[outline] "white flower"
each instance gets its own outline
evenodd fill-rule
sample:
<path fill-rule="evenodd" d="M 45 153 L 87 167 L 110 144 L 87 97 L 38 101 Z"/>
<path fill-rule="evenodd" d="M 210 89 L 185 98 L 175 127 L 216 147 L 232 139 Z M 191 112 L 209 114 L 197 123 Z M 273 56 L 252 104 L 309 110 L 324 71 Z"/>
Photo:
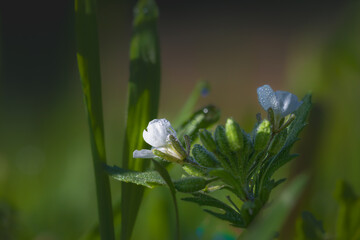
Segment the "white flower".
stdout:
<path fill-rule="evenodd" d="M 284 91 L 276 91 L 275 93 L 269 85 L 265 85 L 258 88 L 257 91 L 258 97 L 258 101 L 265 111 L 269 111 L 267 110 L 271 107 L 274 113 L 275 121 L 277 124 L 279 120 L 284 117 L 295 111 L 303 102 L 298 100 L 297 96 L 291 93 Z"/>
<path fill-rule="evenodd" d="M 176 132 L 173 128 L 168 120 L 164 119 L 155 119 L 150 121 L 147 127 L 143 132 L 143 137 L 146 142 L 153 147 L 152 150 L 143 149 L 139 151 L 140 150 L 136 150 L 132 153 L 134 158 L 153 158 L 156 156 L 153 152 L 153 150 L 157 150 L 164 154 L 165 157 L 169 155 L 169 159 L 165 159 L 167 160 L 175 158 L 181 161 L 184 157 L 177 151 L 175 149 L 170 139 L 170 135 L 174 136 L 177 141 L 177 136 Z"/>

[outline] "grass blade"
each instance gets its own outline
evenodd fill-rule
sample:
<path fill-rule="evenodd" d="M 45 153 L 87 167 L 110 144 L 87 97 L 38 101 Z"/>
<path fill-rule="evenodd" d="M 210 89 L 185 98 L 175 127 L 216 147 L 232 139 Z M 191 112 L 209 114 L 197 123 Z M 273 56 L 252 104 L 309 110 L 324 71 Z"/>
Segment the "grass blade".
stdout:
<path fill-rule="evenodd" d="M 83 90 L 88 117 L 90 132 L 90 137 L 92 152 L 96 186 L 99 220 L 99 228 L 101 239 L 114 239 L 114 232 L 111 196 L 109 184 L 109 179 L 106 173 L 103 169 L 103 165 L 106 161 L 104 138 L 103 116 L 102 109 L 101 82 L 100 70 L 99 49 L 96 14 L 96 4 L 95 0 L 75 0 L 76 29 L 77 45 L 77 54 L 78 66 L 82 83 Z"/>
<path fill-rule="evenodd" d="M 142 135 L 143 130 L 146 128 L 149 121 L 157 117 L 160 91 L 160 57 L 159 42 L 157 28 L 158 10 L 156 4 L 153 0 L 139 0 L 134 10 L 135 15 L 130 50 L 130 74 L 128 94 L 128 109 L 126 134 L 125 138 L 122 164 L 122 168 L 139 171 L 143 171 L 148 168 L 150 161 L 142 159 L 133 159 L 132 154 L 135 149 L 143 149 L 149 147 L 143 140 Z M 138 211 L 143 195 L 144 188 L 142 187 L 127 183 L 122 183 L 122 197 L 121 201 L 122 221 L 121 239 L 126 240 L 130 239 L 133 229 Z"/>

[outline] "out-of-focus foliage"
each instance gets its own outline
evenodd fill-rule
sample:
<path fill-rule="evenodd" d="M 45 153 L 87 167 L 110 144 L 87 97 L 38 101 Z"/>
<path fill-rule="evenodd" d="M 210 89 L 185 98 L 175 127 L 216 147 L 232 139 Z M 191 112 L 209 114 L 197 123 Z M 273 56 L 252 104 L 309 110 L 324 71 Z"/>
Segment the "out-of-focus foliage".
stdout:
<path fill-rule="evenodd" d="M 160 94 L 160 82 L 161 76 L 159 40 L 157 28 L 158 22 L 158 9 L 154 0 L 139 0 L 134 9 L 133 30 L 130 47 L 130 73 L 128 91 L 128 102 L 126 126 L 126 130 L 123 151 L 122 167 L 128 169 L 142 171 L 148 167 L 150 162 L 132 158 L 132 152 L 136 149 L 144 149 L 147 145 L 142 138 L 143 131 L 151 120 L 157 118 Z M 123 183 L 121 190 L 121 212 L 122 216 L 121 231 L 121 238 L 127 240 L 131 238 L 132 233 L 138 212 L 143 196 L 144 187 Z"/>
<path fill-rule="evenodd" d="M 322 240 L 326 239 L 325 235 L 325 231 L 324 231 L 322 222 L 316 219 L 310 212 L 304 211 L 302 214 L 301 218 L 297 223 L 297 238 L 295 239 L 304 240 Z"/>
<path fill-rule="evenodd" d="M 348 183 L 340 180 L 337 184 L 335 192 L 335 197 L 339 205 L 338 208 L 338 214 L 336 224 L 336 239 L 349 239 L 353 240 L 360 239 L 360 197 L 355 193 L 353 189 Z"/>
<path fill-rule="evenodd" d="M 314 240 L 337 239 L 348 239 L 355 240 L 360 239 L 360 198 L 354 191 L 350 184 L 340 179 L 337 183 L 335 191 L 334 196 L 338 203 L 337 210 L 337 217 L 333 219 L 325 219 L 325 223 L 330 222 L 329 224 L 331 225 L 336 223 L 336 231 L 330 234 L 325 231 L 323 227 L 323 223 L 315 218 L 312 213 L 305 211 L 302 213 L 302 217 L 297 221 L 296 230 L 296 239 L 303 240 Z"/>
<path fill-rule="evenodd" d="M 335 221 L 328 221 L 336 218 L 336 212 L 337 204 L 335 200 L 330 197 L 338 179 L 344 179 L 352 185 L 356 192 L 360 191 L 360 180 L 357 169 L 360 169 L 360 149 L 357 145 L 360 141 L 360 126 L 352 121 L 360 118 L 360 112 L 356 110 L 358 108 L 360 85 L 360 48 L 358 43 L 360 39 L 360 18 L 358 13 L 360 9 L 360 2 L 352 2 L 344 8 L 335 29 L 326 37 L 310 43 L 307 39 L 299 40 L 293 57 L 293 64 L 290 64 L 289 77 L 293 86 L 304 91 L 311 88 L 316 96 L 313 102 L 316 102 L 311 120 L 312 124 L 307 134 L 304 138 L 308 139 L 300 147 L 303 151 L 304 156 L 296 166 L 298 168 L 311 170 L 313 174 L 313 180 L 307 196 L 302 203 L 307 205 L 307 209 L 323 221 L 327 230 L 330 235 L 335 235 Z"/>

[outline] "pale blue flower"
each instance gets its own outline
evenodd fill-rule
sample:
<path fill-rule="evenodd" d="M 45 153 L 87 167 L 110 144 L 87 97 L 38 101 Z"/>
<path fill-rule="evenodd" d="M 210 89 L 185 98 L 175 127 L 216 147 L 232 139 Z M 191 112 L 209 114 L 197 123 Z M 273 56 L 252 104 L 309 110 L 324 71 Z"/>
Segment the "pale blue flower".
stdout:
<path fill-rule="evenodd" d="M 169 155 L 178 159 L 182 159 L 183 158 L 174 148 L 169 138 L 170 135 L 173 135 L 176 139 L 177 135 L 176 132 L 173 128 L 168 120 L 164 119 L 155 119 L 150 121 L 147 127 L 143 132 L 143 137 L 146 142 L 153 147 L 152 150 L 144 149 L 140 150 L 136 150 L 132 153 L 134 158 L 154 158 L 156 155 L 151 151 L 155 149 L 167 155 Z"/>
<path fill-rule="evenodd" d="M 260 104 L 266 112 L 270 107 L 273 110 L 276 124 L 282 118 L 294 112 L 303 102 L 298 100 L 297 96 L 291 93 L 284 91 L 278 91 L 274 92 L 272 88 L 268 84 L 258 88 L 257 91 L 258 96 L 258 100 Z"/>

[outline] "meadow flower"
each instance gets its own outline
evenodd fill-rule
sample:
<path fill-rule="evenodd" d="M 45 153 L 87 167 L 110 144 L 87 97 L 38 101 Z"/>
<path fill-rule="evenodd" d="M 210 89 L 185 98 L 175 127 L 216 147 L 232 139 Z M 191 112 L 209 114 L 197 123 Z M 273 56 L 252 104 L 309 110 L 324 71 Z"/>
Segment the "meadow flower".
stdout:
<path fill-rule="evenodd" d="M 178 140 L 176 132 L 168 120 L 164 119 L 155 119 L 150 121 L 147 127 L 143 132 L 143 138 L 148 144 L 152 146 L 152 150 L 144 149 L 140 150 L 136 150 L 132 153 L 134 158 L 153 158 L 157 156 L 169 161 L 181 162 L 186 156 L 186 152 L 185 151 Z"/>
<path fill-rule="evenodd" d="M 298 100 L 297 96 L 291 93 L 284 91 L 278 91 L 274 92 L 272 88 L 268 85 L 263 86 L 258 88 L 257 91 L 258 97 L 258 101 L 265 111 L 267 111 L 271 108 L 274 114 L 274 118 L 275 126 L 279 127 L 278 125 L 281 119 L 294 112 L 303 102 Z"/>

